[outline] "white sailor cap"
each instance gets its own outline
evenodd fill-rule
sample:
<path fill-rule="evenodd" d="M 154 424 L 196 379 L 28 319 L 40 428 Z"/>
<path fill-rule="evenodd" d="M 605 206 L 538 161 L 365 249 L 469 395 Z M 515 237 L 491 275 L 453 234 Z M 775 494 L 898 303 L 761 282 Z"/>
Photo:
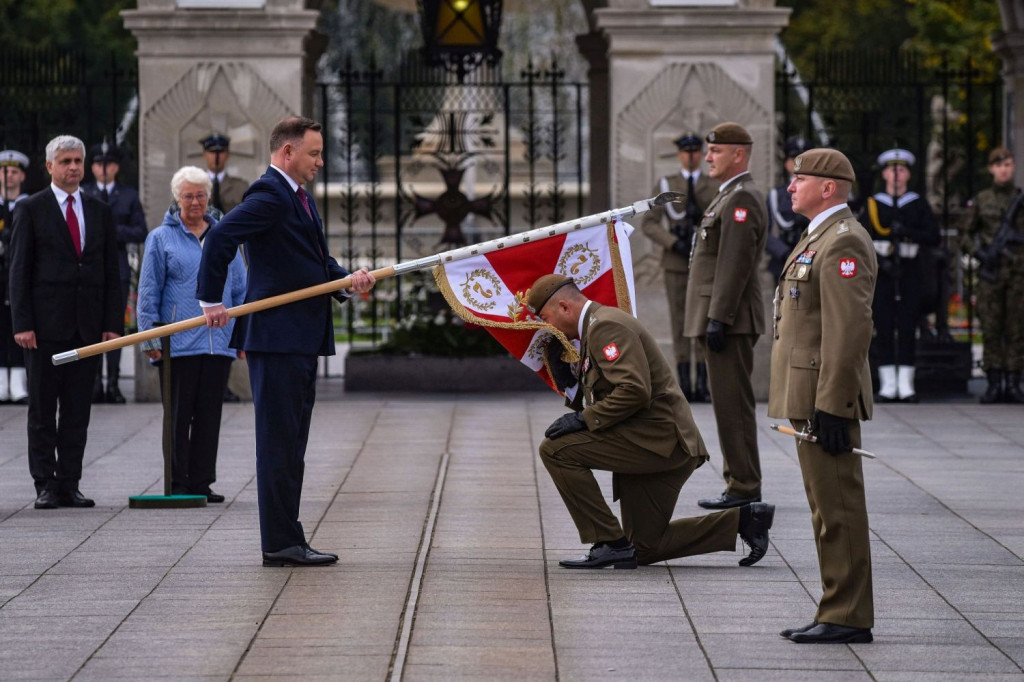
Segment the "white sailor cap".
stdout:
<path fill-rule="evenodd" d="M 23 153 L 13 150 L 4 150 L 0 152 L 0 166 L 13 166 L 18 167 L 25 171 L 29 165 L 29 158 Z"/>
<path fill-rule="evenodd" d="M 886 151 L 879 155 L 877 159 L 878 164 L 882 167 L 893 164 L 913 166 L 916 160 L 914 154 L 907 150 L 898 148 L 894 148 Z"/>

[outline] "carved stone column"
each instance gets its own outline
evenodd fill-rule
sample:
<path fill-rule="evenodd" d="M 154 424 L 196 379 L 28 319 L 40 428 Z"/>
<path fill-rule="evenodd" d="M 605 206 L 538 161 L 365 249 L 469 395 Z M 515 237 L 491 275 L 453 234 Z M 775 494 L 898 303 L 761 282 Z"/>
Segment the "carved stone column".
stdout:
<path fill-rule="evenodd" d="M 1017 94 L 1024 94 L 1024 0 L 998 0 L 1003 23 L 1003 30 L 995 33 L 992 37 L 993 49 L 1003 61 L 1003 69 L 1002 73 L 1005 92 L 1004 127 L 1004 143 L 1013 153 L 1015 158 L 1019 160 L 1024 159 L 1024 107 L 1017 103 Z M 1018 163 L 1015 178 L 1016 185 L 1024 184 L 1024 163 Z"/>
<path fill-rule="evenodd" d="M 307 39 L 320 13 L 305 9 L 305 0 L 138 0 L 137 9 L 122 11 L 125 25 L 137 38 L 139 66 L 140 193 L 149 226 L 159 225 L 170 201 L 170 180 L 175 171 L 186 164 L 204 167 L 200 140 L 214 130 L 232 138 L 227 173 L 251 181 L 263 173 L 269 160 L 268 137 L 273 126 L 284 116 L 303 112 L 304 59 Z M 159 400 L 156 375 L 137 354 L 136 369 L 136 399 Z"/>

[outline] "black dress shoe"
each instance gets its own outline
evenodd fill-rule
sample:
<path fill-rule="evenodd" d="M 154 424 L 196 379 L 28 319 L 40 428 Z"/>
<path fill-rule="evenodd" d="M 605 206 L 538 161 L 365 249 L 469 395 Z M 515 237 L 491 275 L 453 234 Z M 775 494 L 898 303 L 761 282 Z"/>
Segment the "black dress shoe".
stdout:
<path fill-rule="evenodd" d="M 126 399 L 116 385 L 108 386 L 105 396 L 105 402 L 112 404 L 126 404 Z"/>
<path fill-rule="evenodd" d="M 33 507 L 36 509 L 55 509 L 59 507 L 57 493 L 47 489 L 45 489 L 39 493 Z"/>
<path fill-rule="evenodd" d="M 76 490 L 75 491 L 58 496 L 58 504 L 60 507 L 83 508 L 90 508 L 95 506 L 95 503 L 92 499 L 86 498 L 80 491 Z"/>
<path fill-rule="evenodd" d="M 789 628 L 782 630 L 779 634 L 781 637 L 789 639 L 792 634 L 806 632 L 819 624 L 815 621 L 813 621 L 806 625 L 796 628 Z"/>
<path fill-rule="evenodd" d="M 303 566 L 313 566 L 333 564 L 338 561 L 336 556 L 317 552 L 306 545 L 297 545 L 275 552 L 263 552 L 263 567 Z"/>
<path fill-rule="evenodd" d="M 586 555 L 574 560 L 559 560 L 559 565 L 566 568 L 600 569 L 609 566 L 618 569 L 637 569 L 637 562 L 635 548 L 631 543 L 624 549 L 616 549 L 604 542 L 594 543 Z"/>
<path fill-rule="evenodd" d="M 304 545 L 306 549 L 315 553 L 320 554 L 331 557 L 336 560 L 338 560 L 338 555 L 330 552 L 325 552 L 311 548 L 308 544 Z"/>
<path fill-rule="evenodd" d="M 798 643 L 835 643 L 839 644 L 858 643 L 869 643 L 874 640 L 870 629 L 850 627 L 826 623 L 818 623 L 813 627 L 802 632 L 797 632 L 788 637 L 792 641 Z"/>
<path fill-rule="evenodd" d="M 225 496 L 217 493 L 208 488 L 205 492 L 197 493 L 198 494 L 205 495 L 208 503 L 222 503 L 226 500 Z"/>
<path fill-rule="evenodd" d="M 739 528 L 739 534 L 742 540 L 750 546 L 750 554 L 738 562 L 740 566 L 752 566 L 765 556 L 769 545 L 769 531 L 773 522 L 775 506 L 767 503 L 756 502 L 751 504 L 749 510 L 749 520 Z"/>
<path fill-rule="evenodd" d="M 704 498 L 698 500 L 698 505 L 703 508 L 708 509 L 726 509 L 743 506 L 752 503 L 761 501 L 761 496 L 757 496 L 753 498 L 741 498 L 731 495 L 724 491 L 718 498 Z"/>

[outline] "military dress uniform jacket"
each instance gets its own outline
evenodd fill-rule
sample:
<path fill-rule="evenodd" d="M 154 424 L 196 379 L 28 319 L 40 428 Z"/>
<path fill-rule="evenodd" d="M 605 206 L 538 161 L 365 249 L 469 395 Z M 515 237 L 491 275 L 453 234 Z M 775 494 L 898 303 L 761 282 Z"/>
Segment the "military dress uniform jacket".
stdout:
<path fill-rule="evenodd" d="M 581 344 L 581 382 L 575 398 L 566 402 L 572 409 L 580 410 L 589 430 L 593 432 L 613 432 L 639 447 L 666 457 L 670 456 L 678 444 L 691 456 L 708 460 L 707 450 L 693 419 L 691 410 L 653 336 L 631 315 L 617 308 L 590 303 L 584 323 Z"/>
<path fill-rule="evenodd" d="M 759 278 L 759 261 L 765 248 L 767 220 L 765 199 L 755 186 L 749 173 L 744 173 L 719 192 L 703 215 L 699 228 L 695 230 L 686 303 L 685 333 L 686 337 L 701 337 L 705 335 L 709 317 L 724 323 L 729 334 L 763 334 L 765 329 L 764 305 Z"/>
<path fill-rule="evenodd" d="M 225 174 L 220 182 L 219 191 L 220 210 L 225 214 L 231 210 L 241 202 L 250 183 L 242 179 Z"/>
<path fill-rule="evenodd" d="M 689 257 L 673 250 L 673 245 L 679 237 L 668 228 L 685 220 L 686 201 L 671 203 L 664 207 L 656 207 L 645 213 L 641 226 L 643 234 L 663 248 L 660 263 L 663 269 L 678 272 L 687 272 L 689 268 Z M 700 171 L 695 184 L 696 205 L 702 214 L 714 199 L 718 189 L 718 183 L 710 178 L 705 171 Z M 669 191 L 687 194 L 689 185 L 681 172 L 662 177 L 653 190 L 652 196 Z"/>
<path fill-rule="evenodd" d="M 848 419 L 870 420 L 872 409 L 872 387 L 868 363 L 868 353 L 872 332 L 872 302 L 877 271 L 877 261 L 871 238 L 847 207 L 828 217 L 811 235 L 804 235 L 788 258 L 775 297 L 775 340 L 772 351 L 768 415 L 772 417 L 800 420 L 810 419 L 815 408 Z"/>

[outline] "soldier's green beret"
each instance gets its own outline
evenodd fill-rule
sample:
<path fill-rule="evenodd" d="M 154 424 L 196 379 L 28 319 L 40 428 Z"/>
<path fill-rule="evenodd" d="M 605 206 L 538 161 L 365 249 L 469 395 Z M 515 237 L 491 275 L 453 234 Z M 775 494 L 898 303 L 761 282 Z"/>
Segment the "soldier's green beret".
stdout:
<path fill-rule="evenodd" d="M 1005 147 L 999 146 L 991 150 L 988 157 L 988 165 L 992 165 L 1013 157 L 1013 155 L 1011 151 Z"/>
<path fill-rule="evenodd" d="M 575 283 L 573 278 L 564 275 L 556 274 L 548 274 L 537 279 L 531 287 L 527 296 L 527 308 L 532 314 L 537 315 L 554 294 L 558 290 L 567 285 Z"/>
<path fill-rule="evenodd" d="M 722 144 L 745 145 L 752 145 L 753 141 L 748 131 L 742 126 L 733 122 L 725 122 L 717 125 L 706 135 L 706 141 L 710 143 Z"/>
<path fill-rule="evenodd" d="M 797 157 L 794 162 L 794 173 L 854 182 L 856 178 L 851 162 L 844 154 L 834 149 L 818 148 L 806 151 Z"/>

